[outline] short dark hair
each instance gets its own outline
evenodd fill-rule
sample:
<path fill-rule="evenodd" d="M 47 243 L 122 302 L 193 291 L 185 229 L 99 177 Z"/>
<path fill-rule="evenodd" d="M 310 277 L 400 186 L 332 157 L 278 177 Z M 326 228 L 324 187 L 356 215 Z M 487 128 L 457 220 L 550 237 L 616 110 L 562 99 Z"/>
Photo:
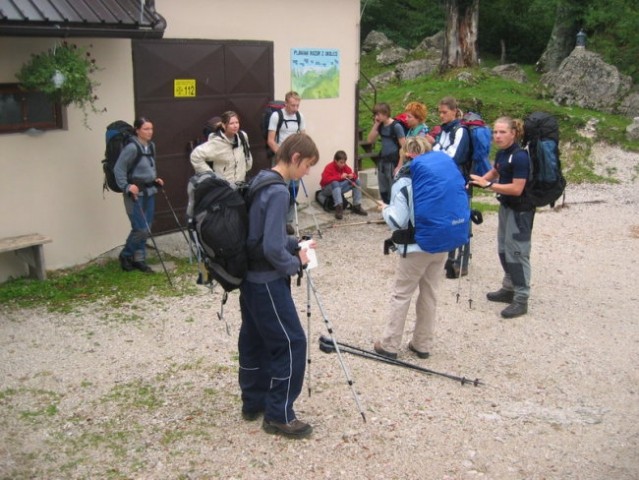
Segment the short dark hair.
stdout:
<path fill-rule="evenodd" d="M 342 160 L 346 161 L 347 160 L 347 156 L 346 152 L 342 150 L 339 150 L 335 152 L 334 157 L 334 161 Z"/>

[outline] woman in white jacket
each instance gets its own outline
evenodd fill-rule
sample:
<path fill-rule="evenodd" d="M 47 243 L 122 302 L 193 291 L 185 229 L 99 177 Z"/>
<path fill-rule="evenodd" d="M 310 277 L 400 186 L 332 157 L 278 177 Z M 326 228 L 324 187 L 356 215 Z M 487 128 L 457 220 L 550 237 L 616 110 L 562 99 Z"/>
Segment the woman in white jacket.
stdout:
<path fill-rule="evenodd" d="M 204 173 L 212 170 L 216 175 L 227 180 L 232 186 L 245 181 L 246 177 L 252 166 L 252 158 L 247 134 L 241 130 L 238 114 L 232 111 L 222 113 L 220 122 L 214 125 L 214 131 L 209 136 L 208 141 L 200 145 L 193 150 L 190 157 L 191 162 L 196 174 Z"/>

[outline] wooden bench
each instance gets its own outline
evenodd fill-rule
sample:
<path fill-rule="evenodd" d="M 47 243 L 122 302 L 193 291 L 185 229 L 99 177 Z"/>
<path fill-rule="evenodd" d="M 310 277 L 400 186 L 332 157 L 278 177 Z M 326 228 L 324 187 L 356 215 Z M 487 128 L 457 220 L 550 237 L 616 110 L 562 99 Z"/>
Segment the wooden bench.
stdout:
<path fill-rule="evenodd" d="M 43 247 L 44 243 L 51 243 L 53 239 L 39 234 L 24 235 L 0 239 L 0 253 L 9 252 L 13 251 L 18 256 L 27 263 L 29 270 L 29 276 L 41 280 L 46 280 L 46 274 Z"/>

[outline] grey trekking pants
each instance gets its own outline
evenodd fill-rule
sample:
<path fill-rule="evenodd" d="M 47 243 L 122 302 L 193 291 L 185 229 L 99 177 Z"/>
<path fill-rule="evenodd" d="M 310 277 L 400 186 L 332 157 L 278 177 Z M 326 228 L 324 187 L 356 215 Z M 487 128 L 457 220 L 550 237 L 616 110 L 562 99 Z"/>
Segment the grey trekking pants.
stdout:
<path fill-rule="evenodd" d="M 531 239 L 535 211 L 515 211 L 501 204 L 499 211 L 498 238 L 498 252 L 501 264 L 505 273 L 502 283 L 504 289 L 514 291 L 514 301 L 520 303 L 527 303 L 530 293 L 531 267 L 530 263 Z"/>

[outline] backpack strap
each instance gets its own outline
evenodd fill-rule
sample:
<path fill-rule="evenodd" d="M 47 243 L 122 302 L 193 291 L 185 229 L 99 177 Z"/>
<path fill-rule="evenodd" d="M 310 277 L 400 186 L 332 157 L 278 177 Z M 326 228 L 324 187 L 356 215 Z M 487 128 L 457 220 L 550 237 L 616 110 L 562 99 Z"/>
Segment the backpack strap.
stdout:
<path fill-rule="evenodd" d="M 288 122 L 292 122 L 294 121 L 298 124 L 297 133 L 301 132 L 300 131 L 301 121 L 301 115 L 299 111 L 295 111 L 295 120 L 291 119 L 286 120 L 284 117 L 284 111 L 283 113 L 284 108 L 282 108 L 277 110 L 278 117 L 278 121 L 277 126 L 275 133 L 275 137 L 276 143 L 279 143 L 279 134 L 281 127 L 285 122 L 288 129 Z"/>
<path fill-rule="evenodd" d="M 390 135 L 383 135 L 382 130 L 385 124 L 380 124 L 378 128 L 378 133 L 381 137 L 392 138 L 395 143 L 398 147 L 400 146 L 399 141 L 397 134 L 395 130 L 396 125 L 400 123 L 395 119 L 394 118 L 392 122 L 390 125 Z"/>
<path fill-rule="evenodd" d="M 250 155 L 250 150 L 245 132 L 244 133 L 241 129 L 238 133 L 241 145 L 242 145 L 243 150 L 245 157 L 245 161 L 247 165 Z"/>

